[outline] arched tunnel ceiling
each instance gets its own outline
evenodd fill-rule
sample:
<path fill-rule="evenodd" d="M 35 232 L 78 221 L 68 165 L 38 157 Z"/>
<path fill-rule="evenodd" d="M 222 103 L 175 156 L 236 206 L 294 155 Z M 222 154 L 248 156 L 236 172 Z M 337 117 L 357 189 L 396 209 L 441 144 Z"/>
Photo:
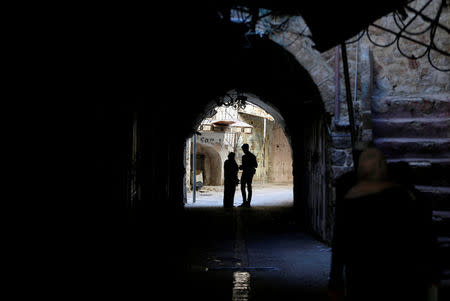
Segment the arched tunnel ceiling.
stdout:
<path fill-rule="evenodd" d="M 270 83 L 276 86 L 280 83 L 296 80 L 292 75 L 297 71 L 286 72 L 285 66 L 276 69 L 277 62 L 273 61 L 279 59 L 280 51 L 274 45 L 270 46 L 264 45 L 264 41 L 251 42 L 246 34 L 248 30 L 245 24 L 238 24 L 231 22 L 223 22 L 218 15 L 218 11 L 240 5 L 251 8 L 258 7 L 264 7 L 275 10 L 280 14 L 295 15 L 301 15 L 311 28 L 315 44 L 323 49 L 336 45 L 351 37 L 372 22 L 402 6 L 406 1 L 395 0 L 391 1 L 384 0 L 369 3 L 364 1 L 365 8 L 357 1 L 300 1 L 295 4 L 284 0 L 276 1 L 215 1 L 204 5 L 200 4 L 185 3 L 181 6 L 176 6 L 163 12 L 166 19 L 165 24 L 171 26 L 160 28 L 164 38 L 158 45 L 163 46 L 164 52 L 162 57 L 171 57 L 166 63 L 162 64 L 164 69 L 163 74 L 169 74 L 168 81 L 182 84 L 181 90 L 186 94 L 198 95 L 200 86 L 205 104 L 218 95 L 219 89 L 223 93 L 232 89 L 241 88 L 232 82 L 245 82 L 236 78 L 245 75 L 241 62 L 246 61 L 248 67 L 252 61 L 254 68 L 260 71 L 269 70 L 273 71 L 283 69 L 284 72 L 275 72 L 279 77 L 284 75 L 284 78 L 278 78 L 265 72 L 267 76 L 271 76 Z M 309 85 L 305 90 L 321 96 L 313 81 L 304 81 L 301 85 Z M 261 93 L 252 90 L 249 83 L 252 79 L 247 77 L 245 90 L 261 97 Z M 297 64 L 292 64 L 295 59 L 288 58 L 283 60 L 289 68 L 297 68 Z M 253 85 L 267 90 L 268 86 L 254 79 Z M 279 91 L 285 94 L 294 94 L 286 91 Z M 311 96 L 308 100 L 313 100 L 318 97 Z M 258 51 L 264 47 L 264 52 Z M 192 87 L 193 81 L 196 87 Z"/>
<path fill-rule="evenodd" d="M 235 83 L 246 85 L 242 90 L 252 91 L 269 95 L 273 94 L 284 97 L 288 99 L 295 95 L 294 99 L 299 95 L 303 95 L 309 101 L 318 101 L 321 97 L 318 89 L 308 72 L 299 63 L 294 56 L 281 46 L 268 39 L 255 36 L 249 39 L 249 43 L 251 47 L 241 49 L 233 59 L 236 65 L 235 69 L 239 71 L 235 74 Z M 246 71 L 241 72 L 243 66 Z M 239 86 L 231 88 L 241 88 Z"/>
<path fill-rule="evenodd" d="M 223 59 L 219 63 L 227 62 L 228 68 L 220 68 L 212 64 L 207 67 L 212 70 L 202 74 L 215 74 L 214 80 L 196 93 L 204 99 L 205 107 L 201 109 L 202 113 L 197 118 L 194 124 L 194 129 L 198 126 L 206 113 L 215 107 L 214 99 L 222 97 L 231 90 L 238 90 L 250 98 L 247 100 L 266 110 L 270 114 L 286 129 L 286 116 L 281 116 L 280 111 L 284 111 L 291 104 L 295 104 L 297 113 L 296 118 L 302 110 L 307 110 L 309 115 L 313 113 L 321 114 L 326 110 L 318 88 L 307 71 L 299 63 L 294 56 L 279 45 L 268 39 L 256 37 L 248 39 L 252 46 L 248 48 L 239 48 L 232 52 L 219 52 Z M 200 82 L 210 81 L 210 77 L 205 77 Z M 205 93 L 207 88 L 209 93 Z"/>

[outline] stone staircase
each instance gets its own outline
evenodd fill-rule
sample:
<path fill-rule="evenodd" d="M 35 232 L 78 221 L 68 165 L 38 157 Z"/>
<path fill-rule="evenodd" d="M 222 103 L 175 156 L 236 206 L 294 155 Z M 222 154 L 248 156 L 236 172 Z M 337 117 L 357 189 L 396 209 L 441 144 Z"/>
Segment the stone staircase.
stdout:
<path fill-rule="evenodd" d="M 433 222 L 435 231 L 439 239 L 440 250 L 449 251 L 450 223 L 450 97 L 446 95 L 434 95 L 421 97 L 372 97 L 372 113 L 373 135 L 375 145 L 385 153 L 388 162 L 407 162 L 412 169 L 415 186 L 431 204 L 433 211 Z M 448 282 L 450 265 L 447 258 L 444 268 L 443 279 Z"/>
<path fill-rule="evenodd" d="M 385 153 L 388 162 L 406 161 L 413 168 L 416 188 L 422 192 L 432 204 L 433 210 L 438 211 L 450 211 L 450 97 L 444 96 L 434 96 L 407 98 L 394 97 L 372 98 L 372 115 L 374 144 Z"/>

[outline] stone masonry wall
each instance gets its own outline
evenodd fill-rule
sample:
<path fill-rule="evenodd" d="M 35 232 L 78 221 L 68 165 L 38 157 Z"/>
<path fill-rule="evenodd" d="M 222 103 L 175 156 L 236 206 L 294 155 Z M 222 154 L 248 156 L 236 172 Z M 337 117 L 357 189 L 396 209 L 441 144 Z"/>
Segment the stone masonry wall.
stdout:
<path fill-rule="evenodd" d="M 432 193 L 433 203 L 442 199 L 442 205 L 433 204 L 433 210 L 449 210 L 450 183 L 443 181 L 438 175 L 446 174 L 450 168 L 450 132 L 448 126 L 450 115 L 450 72 L 439 71 L 432 67 L 426 57 L 419 59 L 409 59 L 401 54 L 395 43 L 387 48 L 374 45 L 365 34 L 358 42 L 346 44 L 348 58 L 351 92 L 357 136 L 355 142 L 365 144 L 373 142 L 388 154 L 388 159 L 401 160 L 406 156 L 423 180 L 422 192 Z M 268 26 L 266 21 L 259 27 L 261 32 L 290 52 L 309 73 L 319 90 L 329 122 L 328 131 L 332 141 L 329 150 L 331 157 L 331 171 L 328 175 L 333 181 L 353 168 L 353 161 L 342 59 L 339 50 L 333 49 L 320 53 L 314 49 L 312 40 L 305 36 L 312 34 L 301 17 L 290 17 L 283 30 L 278 30 L 276 25 L 285 22 L 284 17 L 273 21 L 273 26 Z M 450 53 L 450 41 L 448 33 L 438 28 L 435 33 L 434 43 L 441 49 Z M 404 54 L 419 56 L 424 50 L 423 46 L 402 40 L 399 44 Z M 389 43 L 394 37 L 390 34 L 370 26 L 369 32 L 374 40 L 381 44 Z M 432 53 L 433 61 L 442 68 L 450 69 L 450 57 Z M 420 17 L 407 29 L 411 32 L 420 32 L 430 25 Z M 398 32 L 391 14 L 375 22 L 380 25 Z M 450 21 L 450 9 L 445 6 L 439 22 L 448 28 Z M 440 1 L 433 1 L 432 5 L 423 11 L 425 15 L 434 16 Z M 407 4 L 418 10 L 428 1 L 418 0 Z M 339 57 L 339 81 L 335 79 L 336 53 Z M 429 36 L 413 36 L 423 43 L 429 43 Z M 417 156 L 426 154 L 429 158 L 425 161 L 414 162 Z M 327 216 L 327 225 L 334 225 L 334 214 Z M 340 111 L 339 118 L 335 113 L 335 104 L 338 100 Z M 396 144 L 385 143 L 397 138 Z M 333 201 L 329 203 L 324 199 L 326 206 L 332 205 Z M 428 176 L 437 174 L 438 178 Z M 383 136 L 387 132 L 389 137 Z"/>
<path fill-rule="evenodd" d="M 266 120 L 266 132 L 265 141 L 263 144 L 264 136 L 264 119 L 256 116 L 240 113 L 240 118 L 247 123 L 251 124 L 254 128 L 251 134 L 241 134 L 238 144 L 248 143 L 250 146 L 250 151 L 257 157 L 258 167 L 254 179 L 255 182 L 286 183 L 292 183 L 293 179 L 292 170 L 292 163 L 291 148 L 282 128 L 278 123 L 274 121 Z M 238 158 L 239 162 L 242 155 L 242 151 L 238 151 Z"/>
<path fill-rule="evenodd" d="M 270 181 L 274 183 L 293 183 L 292 162 L 291 147 L 285 135 L 283 130 L 279 124 L 275 123 L 271 136 L 273 137 L 271 145 L 272 151 L 270 154 L 271 168 L 272 172 L 271 173 Z"/>
<path fill-rule="evenodd" d="M 357 141 L 368 142 L 373 140 L 372 125 L 372 100 L 395 96 L 407 98 L 422 97 L 427 98 L 450 98 L 450 72 L 442 72 L 435 69 L 430 65 L 426 57 L 416 60 L 412 60 L 403 56 L 397 48 L 395 44 L 385 48 L 376 46 L 364 35 L 358 42 L 347 44 L 347 50 L 353 107 L 358 136 Z M 333 143 L 332 148 L 332 161 L 333 179 L 352 169 L 353 163 L 351 152 L 351 143 L 348 124 L 348 117 L 342 60 L 339 56 L 340 65 L 339 70 L 340 79 L 339 83 L 340 93 L 337 93 L 335 78 L 335 48 L 319 54 L 313 47 L 313 43 L 310 39 L 296 34 L 301 32 L 305 35 L 310 34 L 305 23 L 301 17 L 292 17 L 286 30 L 282 31 L 270 30 L 265 29 L 271 39 L 284 47 L 296 57 L 301 65 L 307 70 L 318 87 L 321 94 L 326 112 L 331 116 L 330 131 Z M 400 44 L 402 52 L 419 56 L 424 50 L 423 46 L 402 40 Z M 370 36 L 378 43 L 385 44 L 392 40 L 392 35 L 370 26 Z M 450 52 L 450 41 L 446 32 L 438 29 L 434 40 L 440 48 Z M 442 67 L 450 68 L 450 59 L 442 55 L 437 55 L 433 52 L 433 61 Z M 392 15 L 379 19 L 376 23 L 390 29 L 396 29 Z M 407 28 L 412 32 L 418 32 L 424 29 L 428 24 L 419 18 Z M 444 8 L 439 22 L 447 26 L 450 22 L 450 12 L 449 8 Z M 424 10 L 425 14 L 432 16 L 437 11 L 438 0 Z M 334 109 L 336 96 L 340 101 L 340 117 L 335 116 Z M 409 4 L 419 10 L 425 3 L 425 0 L 418 0 Z M 415 37 L 424 42 L 428 42 L 430 37 L 424 36 Z"/>

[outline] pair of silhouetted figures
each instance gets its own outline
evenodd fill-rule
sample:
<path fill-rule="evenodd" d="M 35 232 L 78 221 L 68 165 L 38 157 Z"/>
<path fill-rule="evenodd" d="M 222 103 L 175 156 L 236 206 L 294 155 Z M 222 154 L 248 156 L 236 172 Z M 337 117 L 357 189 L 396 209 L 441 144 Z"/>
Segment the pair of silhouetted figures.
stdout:
<path fill-rule="evenodd" d="M 235 153 L 230 152 L 227 159 L 224 164 L 224 197 L 223 202 L 225 208 L 233 208 L 235 190 L 238 183 L 239 183 L 238 174 L 239 169 L 243 171 L 240 179 L 243 202 L 239 207 L 250 207 L 252 195 L 252 180 L 258 165 L 256 159 L 255 155 L 250 152 L 248 144 L 243 144 L 242 147 L 244 154 L 242 158 L 242 164 L 239 168 L 235 160 Z M 246 189 L 249 191 L 247 196 Z"/>
<path fill-rule="evenodd" d="M 329 286 L 329 295 L 332 300 L 356 300 L 360 301 L 379 300 L 426 300 L 433 283 L 437 283 L 439 275 L 434 260 L 435 239 L 431 227 L 431 208 L 423 200 L 410 181 L 412 172 L 407 163 L 388 166 L 381 151 L 370 146 L 359 155 L 356 173 L 344 176 L 344 182 L 338 183 L 337 188 L 344 188 L 337 191 L 334 231 L 332 245 L 332 259 Z M 348 186 L 350 180 L 354 184 Z"/>

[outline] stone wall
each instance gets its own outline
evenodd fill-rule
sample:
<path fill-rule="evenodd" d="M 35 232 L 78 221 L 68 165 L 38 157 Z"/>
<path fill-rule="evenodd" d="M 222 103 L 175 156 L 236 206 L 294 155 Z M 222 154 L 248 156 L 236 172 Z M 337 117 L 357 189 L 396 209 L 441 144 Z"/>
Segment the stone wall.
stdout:
<path fill-rule="evenodd" d="M 416 60 L 409 59 L 402 55 L 395 44 L 385 48 L 376 46 L 365 35 L 357 42 L 346 44 L 352 97 L 357 134 L 357 141 L 366 143 L 373 140 L 372 105 L 375 100 L 383 101 L 384 97 L 425 98 L 450 98 L 450 72 L 442 72 L 435 69 L 431 66 L 426 57 Z M 291 17 L 285 31 L 277 31 L 273 28 L 265 31 L 272 40 L 283 46 L 297 58 L 299 62 L 310 74 L 321 94 L 325 110 L 330 117 L 329 129 L 332 139 L 332 177 L 336 178 L 353 168 L 353 159 L 351 153 L 351 145 L 342 58 L 339 50 L 339 77 L 337 83 L 335 78 L 336 54 L 336 49 L 331 49 L 323 53 L 316 51 L 311 40 L 295 33 L 311 34 L 301 17 Z M 423 46 L 402 40 L 400 44 L 402 52 L 419 56 L 424 50 Z M 385 44 L 392 40 L 392 35 L 370 26 L 370 37 L 377 42 Z M 450 53 L 450 42 L 447 32 L 437 29 L 435 40 L 438 46 Z M 419 18 L 408 27 L 409 32 L 418 32 L 424 29 L 428 24 Z M 376 23 L 390 29 L 396 29 L 392 15 L 379 19 Z M 450 68 L 450 58 L 433 53 L 434 61 L 443 67 Z M 450 11 L 444 8 L 439 22 L 444 25 L 450 22 Z M 432 16 L 437 10 L 438 0 L 423 12 Z M 425 4 L 426 0 L 419 0 L 409 4 L 417 9 Z M 335 115 L 335 101 L 339 101 L 340 117 Z M 425 35 L 416 38 L 424 42 L 428 42 L 430 38 Z"/>
<path fill-rule="evenodd" d="M 371 142 L 382 149 L 386 154 L 388 161 L 407 161 L 412 168 L 416 177 L 414 184 L 431 202 L 434 210 L 449 210 L 450 186 L 446 176 L 450 171 L 450 72 L 443 72 L 436 69 L 431 65 L 426 56 L 419 59 L 411 59 L 412 54 L 417 58 L 426 49 L 422 46 L 402 39 L 399 43 L 386 47 L 378 47 L 370 41 L 366 33 L 362 38 L 355 42 L 346 44 L 351 90 L 351 98 L 354 110 L 356 133 L 356 143 L 366 145 Z M 268 29 L 265 23 L 262 31 L 271 39 L 282 46 L 296 57 L 298 61 L 309 73 L 320 93 L 328 120 L 328 129 L 332 142 L 329 148 L 331 163 L 327 176 L 333 180 L 352 170 L 354 165 L 347 107 L 342 59 L 339 47 L 320 53 L 313 48 L 313 42 L 305 36 L 311 34 L 301 17 L 291 17 L 283 31 L 277 30 L 276 26 Z M 434 41 L 439 48 L 450 53 L 450 42 L 448 32 L 441 29 L 436 29 Z M 369 33 L 373 41 L 385 45 L 394 39 L 393 35 L 370 26 Z M 431 57 L 438 67 L 450 69 L 450 57 L 431 51 Z M 378 25 L 399 32 L 391 14 L 376 21 Z M 408 27 L 408 31 L 416 33 L 424 30 L 429 24 L 419 17 Z M 448 27 L 450 23 L 450 10 L 445 6 L 438 22 Z M 441 1 L 435 1 L 423 11 L 425 15 L 434 16 Z M 423 35 L 417 35 L 412 37 L 424 43 L 430 43 L 430 30 Z M 418 0 L 407 4 L 419 10 L 428 1 Z M 332 226 L 334 217 L 332 209 L 327 219 L 327 224 Z M 338 102 L 339 117 L 335 109 Z"/>
<path fill-rule="evenodd" d="M 384 95 L 389 96 L 399 96 L 428 95 L 445 93 L 448 95 L 450 91 L 450 72 L 441 72 L 432 67 L 428 61 L 426 56 L 416 60 L 412 60 L 403 56 L 395 45 L 384 48 L 375 46 L 365 37 L 361 42 L 362 45 L 368 45 L 372 48 L 374 60 L 374 71 L 375 71 L 373 95 L 377 97 Z M 425 47 L 402 39 L 399 44 L 400 48 L 405 54 L 419 56 L 424 53 Z M 450 53 L 450 41 L 448 33 L 439 28 L 436 32 L 434 41 L 439 48 L 444 50 Z M 434 51 L 432 51 L 433 62 L 442 67 L 450 68 L 450 58 L 443 55 L 439 55 Z M 370 32 L 374 40 L 386 42 L 393 38 L 381 30 L 372 28 Z M 419 32 L 424 30 L 430 24 L 418 18 L 417 22 L 413 22 L 407 29 L 412 32 Z M 444 8 L 439 22 L 447 27 L 450 22 L 450 9 Z M 388 16 L 377 21 L 377 23 L 385 27 L 391 28 L 395 28 L 392 17 Z M 441 1 L 434 1 L 424 12 L 424 13 L 433 17 Z M 423 34 L 414 37 L 419 40 L 426 43 L 430 42 L 429 31 Z M 418 0 L 411 4 L 417 8 L 423 6 L 426 0 Z"/>
<path fill-rule="evenodd" d="M 274 41 L 282 45 L 297 58 L 299 62 L 309 73 L 311 77 L 318 87 L 326 114 L 330 117 L 328 127 L 330 135 L 332 139 L 331 151 L 332 155 L 331 168 L 332 173 L 330 176 L 334 179 L 351 170 L 353 165 L 353 159 L 351 153 L 351 139 L 350 134 L 347 108 L 342 60 L 339 53 L 339 77 L 338 86 L 336 85 L 335 68 L 335 48 L 323 53 L 321 53 L 314 49 L 311 41 L 307 38 L 293 34 L 306 26 L 300 17 L 291 18 L 290 27 L 286 32 L 279 32 L 271 36 Z M 366 96 L 364 105 L 359 92 L 354 106 L 356 123 L 360 126 L 363 113 L 367 111 L 367 104 L 370 100 Z M 356 50 L 353 45 L 349 45 L 348 49 L 349 65 L 349 69 L 353 70 L 355 64 Z M 365 132 L 364 139 L 371 139 L 370 123 L 364 126 Z M 339 104 L 340 112 L 340 116 L 335 116 L 335 107 L 336 97 Z M 363 64 L 370 67 L 370 63 L 367 59 Z M 369 58 L 370 57 L 367 50 L 364 55 Z M 350 81 L 354 83 L 354 78 L 352 75 Z M 359 83 L 359 88 L 361 88 L 361 83 Z"/>
<path fill-rule="evenodd" d="M 248 114 L 240 113 L 240 118 L 245 122 L 253 126 L 252 134 L 241 134 L 238 144 L 248 143 L 250 147 L 250 151 L 257 157 L 258 167 L 253 181 L 259 182 L 282 183 L 292 183 L 293 179 L 292 172 L 292 164 L 291 147 L 280 124 L 274 121 L 266 120 L 266 134 L 264 139 L 264 118 L 259 117 Z M 241 150 L 238 154 L 239 163 L 243 154 Z"/>
<path fill-rule="evenodd" d="M 292 162 L 291 147 L 285 135 L 283 130 L 278 123 L 275 123 L 271 132 L 271 137 L 272 137 L 270 145 L 271 149 L 270 156 L 270 174 L 269 181 L 273 183 L 293 183 Z"/>
<path fill-rule="evenodd" d="M 416 60 L 404 57 L 399 50 L 408 55 L 420 56 L 426 49 L 422 46 L 402 40 L 399 44 L 400 50 L 394 45 L 385 48 L 373 46 L 367 38 L 361 41 L 361 45 L 372 48 L 373 54 L 374 77 L 371 103 L 374 143 L 378 147 L 385 153 L 388 162 L 407 162 L 411 169 L 410 180 L 415 186 L 430 203 L 433 210 L 450 210 L 450 183 L 447 179 L 450 171 L 450 72 L 443 72 L 436 69 L 431 65 L 426 56 Z M 449 35 L 443 30 L 437 29 L 434 41 L 438 47 L 446 52 L 450 52 L 450 42 Z M 433 62 L 439 67 L 450 68 L 450 58 L 432 51 Z M 407 28 L 411 32 L 419 32 L 424 30 L 429 23 L 419 20 Z M 379 30 L 371 30 L 372 37 L 378 41 L 388 41 L 389 35 Z M 444 8 L 439 22 L 447 27 L 450 22 L 450 12 L 449 8 Z M 432 16 L 437 12 L 439 1 L 435 1 L 423 12 L 427 15 Z M 393 17 L 386 17 L 377 21 L 381 26 L 393 28 Z M 430 41 L 429 32 L 413 37 L 426 43 Z M 423 6 L 426 1 L 420 0 L 413 3 L 418 8 Z"/>
<path fill-rule="evenodd" d="M 252 132 L 251 134 L 241 133 L 238 142 L 238 146 L 239 148 L 237 156 L 237 160 L 239 165 L 240 165 L 242 161 L 242 157 L 244 154 L 240 148 L 241 145 L 245 143 L 249 144 L 250 150 L 256 157 L 258 164 L 258 168 L 256 169 L 256 173 L 254 177 L 254 181 L 266 181 L 266 172 L 262 166 L 267 160 L 267 156 L 265 156 L 264 145 L 264 132 L 263 130 L 264 126 L 264 122 L 263 118 L 243 113 L 239 113 L 240 119 L 249 124 L 253 126 Z"/>

